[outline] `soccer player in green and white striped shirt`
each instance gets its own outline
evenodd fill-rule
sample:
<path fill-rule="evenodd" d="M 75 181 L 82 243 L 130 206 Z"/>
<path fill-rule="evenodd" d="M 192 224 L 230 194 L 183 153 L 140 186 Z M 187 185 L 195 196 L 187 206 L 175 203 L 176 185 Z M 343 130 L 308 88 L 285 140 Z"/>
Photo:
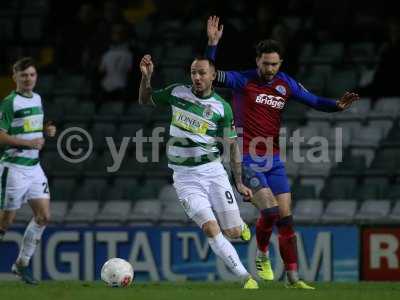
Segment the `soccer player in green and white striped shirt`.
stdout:
<path fill-rule="evenodd" d="M 217 142 L 222 141 L 230 145 L 231 165 L 238 190 L 246 197 L 252 197 L 251 190 L 243 185 L 241 177 L 241 166 L 239 149 L 237 144 L 232 112 L 230 105 L 213 91 L 212 84 L 216 74 L 213 62 L 203 57 L 196 58 L 191 65 L 191 73 L 192 85 L 176 84 L 161 90 L 152 92 L 151 79 L 154 67 L 150 55 L 145 55 L 142 59 L 140 65 L 142 76 L 139 93 L 139 102 L 143 104 L 170 105 L 172 109 L 172 117 L 170 127 L 170 139 L 168 143 L 168 154 L 169 167 L 173 169 L 174 186 L 176 190 L 180 201 L 187 215 L 203 230 L 214 253 L 223 260 L 230 270 L 242 280 L 246 289 L 255 289 L 259 286 L 242 264 L 235 249 L 222 233 L 231 238 L 250 239 L 250 231 L 241 218 L 237 204 L 226 172 L 222 165 Z"/>
<path fill-rule="evenodd" d="M 39 163 L 39 152 L 44 145 L 43 130 L 49 136 L 55 136 L 56 129 L 54 125 L 42 126 L 44 118 L 41 97 L 33 92 L 37 79 L 37 73 L 35 65 L 31 58 L 22 58 L 13 65 L 13 78 L 16 83 L 16 90 L 0 102 L 0 143 L 4 148 L 0 157 L 0 211 L 0 241 L 2 240 L 8 227 L 12 224 L 18 209 L 27 201 L 31 207 L 34 216 L 26 228 L 18 257 L 12 268 L 12 272 L 20 276 L 22 280 L 30 284 L 37 284 L 28 267 L 31 258 L 49 220 L 50 212 L 50 198 L 48 181 Z"/>

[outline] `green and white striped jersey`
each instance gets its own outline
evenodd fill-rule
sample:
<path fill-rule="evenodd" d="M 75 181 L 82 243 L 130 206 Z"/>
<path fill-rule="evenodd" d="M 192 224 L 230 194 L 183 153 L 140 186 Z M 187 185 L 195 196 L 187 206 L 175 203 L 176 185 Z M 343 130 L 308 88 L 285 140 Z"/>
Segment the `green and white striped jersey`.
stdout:
<path fill-rule="evenodd" d="M 43 137 L 43 120 L 44 118 L 41 97 L 34 92 L 32 97 L 27 97 L 13 90 L 13 92 L 0 102 L 0 129 L 15 137 L 23 139 L 30 140 Z M 39 162 L 39 150 L 33 149 L 29 149 L 22 147 L 17 148 L 11 147 L 6 147 L 0 157 L 0 162 L 24 168 L 31 168 Z"/>
<path fill-rule="evenodd" d="M 232 110 L 230 105 L 220 96 L 214 92 L 208 98 L 200 98 L 192 93 L 191 86 L 179 84 L 175 84 L 163 89 L 153 92 L 152 97 L 155 104 L 160 105 L 170 105 L 172 109 L 172 117 L 170 127 L 170 138 L 167 151 L 168 157 L 169 167 L 175 170 L 184 167 L 192 168 L 198 166 L 203 165 L 212 161 L 219 160 L 220 152 L 217 146 L 219 138 L 235 138 L 237 135 L 234 127 Z"/>

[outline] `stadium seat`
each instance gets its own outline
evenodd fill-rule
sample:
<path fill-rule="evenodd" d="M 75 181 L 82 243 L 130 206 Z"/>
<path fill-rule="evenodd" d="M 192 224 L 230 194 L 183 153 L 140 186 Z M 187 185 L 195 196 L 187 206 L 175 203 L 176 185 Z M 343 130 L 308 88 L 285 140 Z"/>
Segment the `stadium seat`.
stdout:
<path fill-rule="evenodd" d="M 68 202 L 66 201 L 52 201 L 51 204 L 51 216 L 50 220 L 52 224 L 62 224 L 64 221 L 64 219 L 68 212 Z"/>
<path fill-rule="evenodd" d="M 373 147 L 371 148 L 377 147 L 379 143 L 383 137 L 384 132 L 381 128 L 368 126 L 366 127 L 362 127 L 358 134 L 352 138 L 352 140 L 350 144 L 352 147 Z"/>
<path fill-rule="evenodd" d="M 14 14 L 8 14 L 10 15 L 2 16 L 0 18 L 0 39 L 3 41 L 11 41 L 14 37 L 14 32 L 16 25 L 16 21 L 15 16 L 12 15 Z"/>
<path fill-rule="evenodd" d="M 382 98 L 376 101 L 376 103 L 373 110 L 368 114 L 368 119 L 372 120 L 375 119 L 381 119 L 385 120 L 389 118 L 393 118 L 399 115 L 400 109 L 400 98 L 396 97 L 388 97 L 386 98 Z"/>
<path fill-rule="evenodd" d="M 125 113 L 120 117 L 121 121 L 126 122 L 134 122 L 143 125 L 147 123 L 149 117 L 152 113 L 154 110 L 154 106 L 152 105 L 144 105 L 138 104 L 134 103 L 136 104 L 132 104 L 125 109 Z"/>
<path fill-rule="evenodd" d="M 139 223 L 148 222 L 154 223 L 158 221 L 160 217 L 162 208 L 161 204 L 158 200 L 153 198 L 153 199 L 140 200 L 136 202 L 132 210 L 128 215 L 127 219 L 131 224 L 135 223 Z"/>
<path fill-rule="evenodd" d="M 312 64 L 309 70 L 312 74 L 316 74 L 322 78 L 323 78 L 325 82 L 331 77 L 333 69 L 331 64 Z"/>
<path fill-rule="evenodd" d="M 333 114 L 334 113 L 328 113 L 320 111 L 313 109 L 309 109 L 306 113 L 306 120 L 307 118 L 308 122 L 315 121 L 331 121 Z"/>
<path fill-rule="evenodd" d="M 145 185 L 140 185 L 140 190 L 138 191 L 138 195 L 137 197 L 141 199 L 150 198 L 157 198 L 161 190 L 164 186 L 168 185 L 168 180 L 159 178 L 161 179 L 147 179 L 144 184 Z"/>
<path fill-rule="evenodd" d="M 384 192 L 384 197 L 388 199 L 395 200 L 395 201 L 398 200 L 400 201 L 400 186 L 396 184 L 395 184 L 387 187 L 385 194 Z"/>
<path fill-rule="evenodd" d="M 303 177 L 327 177 L 333 164 L 329 162 L 323 162 L 319 163 L 315 162 L 305 162 L 307 163 L 302 164 L 299 171 L 299 175 Z"/>
<path fill-rule="evenodd" d="M 344 157 L 343 162 L 338 162 L 336 166 L 331 170 L 331 174 L 334 175 L 340 175 L 357 176 L 363 173 L 366 168 L 366 160 L 364 156 L 357 156 L 349 155 Z"/>
<path fill-rule="evenodd" d="M 317 195 L 316 194 L 315 187 L 312 185 L 305 185 L 295 184 L 292 189 L 292 195 L 294 199 L 315 199 Z"/>
<path fill-rule="evenodd" d="M 386 175 L 389 175 L 397 171 L 400 166 L 399 149 L 395 148 L 382 148 L 377 150 L 377 155 L 376 153 L 375 157 L 370 166 L 370 170 L 372 174 L 375 171 L 384 171 Z"/>
<path fill-rule="evenodd" d="M 295 206 L 293 210 L 293 217 L 296 222 L 307 223 L 315 223 L 319 222 L 319 220 L 323 212 L 323 203 L 321 200 L 315 199 L 305 199 L 303 200 L 298 200 L 295 202 Z"/>
<path fill-rule="evenodd" d="M 179 201 L 175 201 L 177 202 L 168 202 L 164 207 L 161 214 L 160 219 L 161 225 L 165 225 L 163 226 L 170 225 L 168 226 L 182 225 L 188 222 L 188 218 L 182 206 Z"/>
<path fill-rule="evenodd" d="M 185 27 L 181 29 L 184 30 L 185 34 L 186 37 L 199 38 L 201 38 L 201 32 L 203 28 L 204 24 L 200 20 L 196 19 L 191 19 L 185 26 Z"/>
<path fill-rule="evenodd" d="M 292 161 L 290 161 L 289 160 L 285 162 L 285 166 L 286 172 L 288 175 L 288 176 L 297 177 L 300 166 L 300 164 Z"/>
<path fill-rule="evenodd" d="M 38 79 L 36 87 L 36 91 L 43 97 L 44 103 L 45 108 L 46 106 L 46 101 L 49 99 L 45 99 L 47 95 L 51 95 L 53 90 L 54 84 L 55 79 L 53 74 L 42 74 Z M 1 25 L 0 28 L 2 27 Z"/>
<path fill-rule="evenodd" d="M 137 181 L 135 177 L 118 177 L 114 180 L 114 184 L 104 192 L 104 200 L 108 201 L 119 200 L 129 200 L 131 201 L 137 198 L 135 196 L 137 189 Z"/>
<path fill-rule="evenodd" d="M 136 157 L 134 156 L 127 156 L 129 157 L 124 157 L 123 162 L 122 160 L 121 166 L 118 172 L 119 175 L 125 176 L 136 177 L 140 177 L 143 173 L 144 164 L 138 161 Z"/>
<path fill-rule="evenodd" d="M 375 47 L 374 43 L 370 42 L 353 42 L 355 43 L 351 43 L 349 51 L 350 57 L 351 55 L 351 60 L 356 63 L 366 63 L 370 62 L 374 59 L 375 53 Z"/>
<path fill-rule="evenodd" d="M 353 196 L 353 192 L 357 183 L 357 179 L 353 176 L 332 176 L 326 183 L 324 187 L 321 192 L 320 197 L 324 199 L 351 199 Z"/>
<path fill-rule="evenodd" d="M 125 136 L 126 137 L 129 138 L 129 142 L 128 147 L 133 145 L 132 144 L 132 138 L 136 136 L 138 131 L 142 129 L 142 134 L 144 137 L 144 125 L 140 123 L 132 122 L 128 122 L 130 123 L 124 123 L 120 126 L 115 135 L 115 138 L 120 144 Z"/>
<path fill-rule="evenodd" d="M 55 152 L 45 152 L 42 156 L 41 163 L 45 171 L 48 176 L 65 177 L 74 177 L 80 174 L 83 167 L 83 163 L 74 163 L 67 161 L 61 157 L 59 153 Z"/>
<path fill-rule="evenodd" d="M 352 196 L 355 198 L 362 200 L 369 199 L 376 199 L 380 197 L 380 187 L 376 184 L 372 184 L 374 185 L 362 185 L 358 187 L 357 188 L 354 192 Z"/>
<path fill-rule="evenodd" d="M 306 127 L 302 127 L 298 129 L 299 134 L 301 138 L 304 138 L 304 142 L 306 143 L 309 142 L 310 139 L 314 137 L 318 137 L 319 135 L 319 128 L 315 127 L 307 126 Z"/>
<path fill-rule="evenodd" d="M 327 120 L 309 120 L 307 123 L 307 127 L 305 128 L 313 128 L 317 129 L 317 133 L 318 131 L 319 135 L 321 135 L 323 131 L 328 130 L 330 129 L 331 123 L 329 119 Z"/>
<path fill-rule="evenodd" d="M 338 200 L 333 200 L 328 203 L 324 213 L 321 218 L 321 221 L 325 223 L 351 223 L 356 212 L 357 208 L 357 201 L 349 199 L 344 200 L 336 199 Z"/>
<path fill-rule="evenodd" d="M 74 179 L 70 178 L 66 179 L 67 178 L 55 178 L 50 184 L 50 186 L 51 200 L 56 201 L 72 201 L 73 199 L 73 193 L 77 186 L 75 178 Z"/>
<path fill-rule="evenodd" d="M 362 126 L 360 121 L 353 121 L 348 120 L 348 121 L 341 120 L 336 122 L 334 127 L 341 128 L 344 130 L 342 131 L 349 130 L 350 130 L 352 138 L 353 137 L 359 136 L 358 135 L 361 130 Z"/>
<path fill-rule="evenodd" d="M 341 141 L 342 144 L 344 148 L 348 147 L 351 141 L 352 137 L 352 132 L 351 128 L 345 127 L 337 127 L 335 124 L 329 131 L 327 136 L 328 140 L 330 146 L 338 146 L 338 144 L 337 143 Z"/>
<path fill-rule="evenodd" d="M 350 147 L 351 155 L 354 156 L 361 156 L 365 158 L 365 161 L 368 168 L 371 164 L 375 156 L 375 148 L 354 147 Z"/>
<path fill-rule="evenodd" d="M 394 206 L 391 212 L 387 218 L 386 220 L 389 222 L 398 223 L 400 223 L 400 200 L 398 200 L 399 198 L 398 198 L 394 205 Z"/>
<path fill-rule="evenodd" d="M 105 152 L 99 155 L 100 154 L 92 153 L 92 154 L 84 163 L 83 175 L 87 177 L 103 177 L 112 176 L 119 170 L 111 172 L 108 168 L 114 167 L 114 161 L 110 152 L 109 151 L 105 151 Z"/>
<path fill-rule="evenodd" d="M 22 39 L 26 41 L 33 42 L 40 40 L 43 36 L 44 22 L 43 18 L 40 16 L 34 14 L 32 15 L 23 15 L 20 21 L 20 35 Z"/>
<path fill-rule="evenodd" d="M 102 103 L 98 111 L 94 117 L 94 120 L 98 122 L 102 122 L 101 121 L 105 122 L 109 121 L 112 122 L 118 119 L 123 113 L 125 106 L 124 102 L 122 101 L 109 101 L 111 102 L 106 102 Z"/>
<path fill-rule="evenodd" d="M 312 61 L 315 63 L 330 63 L 337 62 L 341 60 L 344 53 L 344 46 L 342 43 L 338 42 L 327 42 L 329 43 L 324 43 L 319 45 L 315 51 L 314 56 L 313 54 Z"/>
<path fill-rule="evenodd" d="M 115 144 L 117 142 L 115 137 L 116 133 L 116 125 L 112 123 L 102 122 L 95 122 L 92 127 L 91 131 L 90 132 L 94 143 L 94 147 L 97 149 L 101 149 L 106 147 L 106 137 L 111 137 Z"/>
<path fill-rule="evenodd" d="M 314 186 L 316 194 L 317 195 L 319 195 L 323 187 L 325 182 L 325 178 L 322 176 L 308 176 L 302 175 L 299 179 L 299 183 L 304 186 Z"/>
<path fill-rule="evenodd" d="M 81 185 L 76 190 L 74 194 L 74 199 L 76 199 L 76 201 L 84 200 L 85 201 L 99 201 L 103 199 L 104 193 L 109 187 L 108 188 L 107 181 L 104 179 L 89 179 L 91 178 L 84 180 Z"/>
<path fill-rule="evenodd" d="M 166 106 L 157 106 L 152 112 L 149 117 L 149 121 L 153 123 L 158 122 L 162 123 L 162 122 L 166 123 L 170 121 L 171 119 L 171 111 L 170 107 Z"/>
<path fill-rule="evenodd" d="M 150 38 L 152 33 L 154 22 L 152 22 L 148 19 L 146 19 L 136 22 L 134 27 L 137 38 L 142 41 L 147 42 Z"/>
<path fill-rule="evenodd" d="M 25 203 L 17 212 L 16 216 L 15 221 L 16 224 L 25 225 L 27 225 L 32 218 L 33 217 L 33 213 L 31 208 L 28 203 Z"/>
<path fill-rule="evenodd" d="M 342 96 L 345 91 L 351 91 L 357 87 L 358 81 L 358 76 L 354 70 L 350 69 L 348 70 L 337 70 L 333 72 L 331 78 L 327 82 L 325 93 L 329 97 L 337 98 Z"/>
<path fill-rule="evenodd" d="M 95 114 L 95 103 L 91 101 L 83 101 L 78 103 L 80 104 L 78 105 L 71 105 L 66 107 L 65 114 L 65 119 L 71 122 L 74 121 L 80 121 L 87 122 L 91 120 Z"/>
<path fill-rule="evenodd" d="M 179 66 L 164 66 L 160 71 L 160 76 L 161 76 L 166 79 L 166 84 L 168 85 L 179 82 L 188 82 L 187 74 L 186 70 L 183 67 Z"/>
<path fill-rule="evenodd" d="M 163 204 L 168 205 L 166 204 L 173 201 L 174 202 L 179 201 L 178 196 L 175 189 L 172 184 L 167 184 L 162 187 L 159 193 L 158 198 Z"/>
<path fill-rule="evenodd" d="M 320 74 L 316 73 L 310 73 L 305 76 L 301 83 L 306 89 L 317 95 L 322 94 L 325 88 L 326 80 L 325 82 L 324 77 L 320 76 Z"/>
<path fill-rule="evenodd" d="M 55 79 L 55 83 L 53 91 L 53 94 L 58 95 L 86 95 L 88 92 L 89 85 L 88 87 L 87 81 L 84 76 L 79 74 L 75 74 L 61 73 Z M 76 107 L 80 110 L 82 102 Z"/>
<path fill-rule="evenodd" d="M 371 193 L 371 199 L 381 199 L 383 198 L 388 186 L 389 186 L 389 178 L 386 173 L 370 174 L 366 173 L 364 176 L 363 185 L 364 185 L 364 189 L 361 194 L 366 196 L 361 199 L 368 199 L 368 193 Z M 378 196 L 373 196 L 374 194 Z"/>
<path fill-rule="evenodd" d="M 115 225 L 120 225 L 126 221 L 132 206 L 132 202 L 130 201 L 113 200 L 106 202 L 101 210 L 96 216 L 95 220 L 98 225 L 100 225 L 99 223 L 110 225 L 114 224 Z"/>
<path fill-rule="evenodd" d="M 299 58 L 299 62 L 302 63 L 309 63 L 314 55 L 315 49 L 314 45 L 311 43 L 304 43 L 301 47 Z"/>
<path fill-rule="evenodd" d="M 72 206 L 68 213 L 65 217 L 64 221 L 66 222 L 64 223 L 70 223 L 89 224 L 93 222 L 99 210 L 100 204 L 98 201 L 77 201 L 73 202 Z"/>
<path fill-rule="evenodd" d="M 171 177 L 172 179 L 172 171 L 168 166 L 168 161 L 166 156 L 162 156 L 163 154 L 162 152 L 160 155 L 159 153 L 159 158 L 155 157 L 156 160 L 154 162 L 150 162 L 146 163 L 143 165 L 144 171 L 144 176 L 148 178 L 160 179 L 169 181 Z M 151 157 L 151 155 L 148 156 Z"/>
<path fill-rule="evenodd" d="M 390 211 L 390 201 L 386 200 L 384 200 L 370 199 L 363 202 L 358 213 L 355 215 L 354 219 L 361 222 L 384 222 L 388 215 Z"/>
<path fill-rule="evenodd" d="M 393 126 L 393 121 L 391 120 L 371 120 L 370 122 L 369 120 L 368 126 L 374 128 L 380 128 L 383 132 L 383 137 L 386 137 L 392 128 Z"/>
<path fill-rule="evenodd" d="M 164 64 L 168 63 L 168 65 L 177 65 L 175 66 L 185 65 L 190 63 L 193 57 L 193 49 L 191 45 L 173 45 L 172 47 L 168 47 L 164 53 Z"/>

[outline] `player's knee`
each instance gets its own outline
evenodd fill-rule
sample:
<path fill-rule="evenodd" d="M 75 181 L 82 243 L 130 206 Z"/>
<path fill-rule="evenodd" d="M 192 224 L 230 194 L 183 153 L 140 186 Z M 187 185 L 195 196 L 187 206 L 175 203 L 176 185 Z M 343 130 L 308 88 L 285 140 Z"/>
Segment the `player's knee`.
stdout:
<path fill-rule="evenodd" d="M 38 215 L 35 219 L 35 221 L 38 225 L 43 226 L 47 226 L 49 224 L 50 220 L 50 214 L 45 214 L 41 215 Z"/>
<path fill-rule="evenodd" d="M 228 238 L 235 239 L 240 238 L 241 234 L 241 229 L 239 225 L 238 227 L 234 227 L 232 228 L 226 229 L 223 231 L 225 236 L 230 237 Z"/>
<path fill-rule="evenodd" d="M 220 231 L 220 229 L 217 222 L 213 220 L 212 221 L 208 221 L 202 225 L 202 229 L 204 233 L 205 233 L 207 237 L 213 237 L 217 235 Z"/>
<path fill-rule="evenodd" d="M 11 226 L 14 221 L 15 218 L 15 214 L 3 214 L 0 218 L 0 230 L 5 231 Z"/>
<path fill-rule="evenodd" d="M 279 214 L 281 219 L 284 218 L 291 216 L 292 214 L 290 207 L 286 206 L 280 206 L 279 209 Z"/>

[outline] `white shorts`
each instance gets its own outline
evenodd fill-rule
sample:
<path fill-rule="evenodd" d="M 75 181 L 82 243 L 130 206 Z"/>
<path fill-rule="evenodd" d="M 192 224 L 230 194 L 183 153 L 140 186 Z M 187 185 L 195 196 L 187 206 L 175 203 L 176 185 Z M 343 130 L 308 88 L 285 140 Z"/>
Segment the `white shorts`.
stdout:
<path fill-rule="evenodd" d="M 217 216 L 218 221 L 222 229 L 226 229 L 241 226 L 243 222 L 240 216 L 239 210 L 228 176 L 225 171 L 221 173 L 219 169 L 214 172 L 207 172 L 208 174 L 202 173 L 174 172 L 174 186 L 180 201 L 187 215 L 201 227 L 205 223 L 212 220 L 216 220 L 214 212 Z"/>
<path fill-rule="evenodd" d="M 26 169 L 4 165 L 0 163 L 0 209 L 5 210 L 16 210 L 29 200 L 34 199 L 49 199 L 50 197 L 48 182 L 47 178 L 39 164 L 31 169 Z"/>

